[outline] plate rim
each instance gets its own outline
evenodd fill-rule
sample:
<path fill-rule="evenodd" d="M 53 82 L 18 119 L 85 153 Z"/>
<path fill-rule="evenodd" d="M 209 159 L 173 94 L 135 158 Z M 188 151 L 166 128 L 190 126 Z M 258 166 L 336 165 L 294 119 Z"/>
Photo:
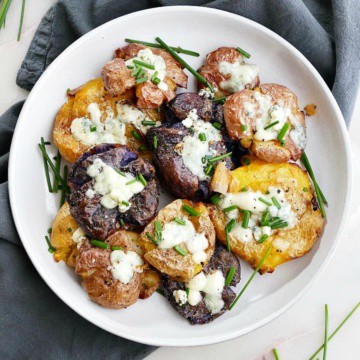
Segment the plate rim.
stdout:
<path fill-rule="evenodd" d="M 237 20 L 272 38 L 293 53 L 295 57 L 301 61 L 316 79 L 324 92 L 334 111 L 344 143 L 344 150 L 346 161 L 346 181 L 344 211 L 333 243 L 317 271 L 296 296 L 291 299 L 283 306 L 266 317 L 257 321 L 243 329 L 235 331 L 230 331 L 225 334 L 210 335 L 205 338 L 195 338 L 185 347 L 215 344 L 236 338 L 251 332 L 272 321 L 285 312 L 299 300 L 315 283 L 327 267 L 340 241 L 348 216 L 352 182 L 352 166 L 349 136 L 342 113 L 337 102 L 329 88 L 319 73 L 306 57 L 290 43 L 279 35 L 262 25 L 245 17 L 222 10 L 198 6 L 167 6 L 137 11 L 111 20 L 88 32 L 66 48 L 49 66 L 40 77 L 27 97 L 18 119 L 14 132 L 11 144 L 9 160 L 8 179 L 10 205 L 16 228 L 26 252 L 37 272 L 54 293 L 68 306 L 74 311 L 88 321 L 98 327 L 117 336 L 148 345 L 184 347 L 184 343 L 180 343 L 175 339 L 163 339 L 159 337 L 151 338 L 144 338 L 138 335 L 120 334 L 106 324 L 91 319 L 86 312 L 73 306 L 59 290 L 53 287 L 45 272 L 37 262 L 36 257 L 31 251 L 30 242 L 24 241 L 27 237 L 21 223 L 20 215 L 17 211 L 15 197 L 14 172 L 15 166 L 14 159 L 15 147 L 19 140 L 19 124 L 23 122 L 24 115 L 36 96 L 36 89 L 42 85 L 46 78 L 62 59 L 84 43 L 90 37 L 107 27 L 111 27 L 117 22 L 145 15 L 151 16 L 155 13 L 166 13 L 181 10 L 196 11 L 200 13 L 206 13 Z"/>

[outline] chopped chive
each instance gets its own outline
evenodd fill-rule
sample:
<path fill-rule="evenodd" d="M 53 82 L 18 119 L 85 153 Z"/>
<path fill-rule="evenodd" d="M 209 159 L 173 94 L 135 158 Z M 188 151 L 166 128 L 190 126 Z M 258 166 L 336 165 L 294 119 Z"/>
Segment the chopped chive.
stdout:
<path fill-rule="evenodd" d="M 131 75 L 132 77 L 136 77 L 141 70 L 140 68 L 136 67 L 132 70 Z"/>
<path fill-rule="evenodd" d="M 155 245 L 158 245 L 158 243 L 155 239 L 150 233 L 146 233 L 147 238 L 152 241 Z"/>
<path fill-rule="evenodd" d="M 259 243 L 263 243 L 269 236 L 267 234 L 263 234 L 259 239 L 259 240 L 256 241 Z"/>
<path fill-rule="evenodd" d="M 289 123 L 285 123 L 281 130 L 280 131 L 277 137 L 277 140 L 281 142 L 284 138 L 286 134 L 290 127 L 290 124 Z"/>
<path fill-rule="evenodd" d="M 236 223 L 235 219 L 231 219 L 227 225 L 226 224 L 225 231 L 226 241 L 227 251 L 230 252 L 231 250 L 231 246 L 229 234 L 234 227 Z"/>
<path fill-rule="evenodd" d="M 156 122 L 154 121 L 147 120 L 143 120 L 142 123 L 142 125 L 149 126 L 156 125 Z"/>
<path fill-rule="evenodd" d="M 249 59 L 251 56 L 251 55 L 244 50 L 239 47 L 238 47 L 235 49 L 245 57 Z"/>
<path fill-rule="evenodd" d="M 118 250 L 122 250 L 122 247 L 120 246 L 111 246 L 111 250 L 113 251 Z"/>
<path fill-rule="evenodd" d="M 52 228 L 51 227 L 47 229 L 47 233 L 50 234 L 52 233 Z"/>
<path fill-rule="evenodd" d="M 134 179 L 129 181 L 124 184 L 126 185 L 130 185 L 138 181 L 138 179 L 136 178 Z"/>
<path fill-rule="evenodd" d="M 274 353 L 275 360 L 280 360 L 279 354 L 277 349 L 274 348 L 273 351 L 273 355 Z"/>
<path fill-rule="evenodd" d="M 140 172 L 138 175 L 139 182 L 140 181 L 145 188 L 147 184 L 147 183 L 146 179 L 144 177 Z"/>
<path fill-rule="evenodd" d="M 248 191 L 247 187 L 244 187 L 240 190 L 243 192 L 247 192 Z"/>
<path fill-rule="evenodd" d="M 220 200 L 221 200 L 219 195 L 217 194 L 216 194 L 212 196 L 210 200 L 212 204 L 216 205 L 219 204 Z"/>
<path fill-rule="evenodd" d="M 90 126 L 90 132 L 95 132 L 97 128 L 96 126 Z"/>
<path fill-rule="evenodd" d="M 208 159 L 208 163 L 209 162 L 211 163 L 216 162 L 223 159 L 231 156 L 232 154 L 232 152 L 228 152 L 230 153 L 223 154 L 219 156 L 212 158 Z"/>
<path fill-rule="evenodd" d="M 210 175 L 212 170 L 213 170 L 213 167 L 215 167 L 211 164 L 209 164 L 205 170 L 205 173 L 206 175 Z"/>
<path fill-rule="evenodd" d="M 201 213 L 192 207 L 186 204 L 182 206 L 182 210 L 186 212 L 192 216 L 196 216 L 196 217 L 201 215 Z"/>
<path fill-rule="evenodd" d="M 185 256 L 187 255 L 187 251 L 179 246 L 180 245 L 176 245 L 175 247 L 174 245 L 174 248 L 180 255 Z"/>
<path fill-rule="evenodd" d="M 268 211 L 264 212 L 264 213 L 261 220 L 261 224 L 268 221 L 270 216 L 270 212 Z"/>
<path fill-rule="evenodd" d="M 233 205 L 231 206 L 230 206 L 226 208 L 222 209 L 224 213 L 228 212 L 238 209 L 238 206 L 234 205 Z"/>
<path fill-rule="evenodd" d="M 213 121 L 212 126 L 219 130 L 223 129 L 222 128 L 222 124 L 221 124 L 218 122 L 214 122 Z"/>
<path fill-rule="evenodd" d="M 244 211 L 244 215 L 242 223 L 242 227 L 246 229 L 248 228 L 248 225 L 250 217 L 250 211 L 246 210 Z"/>
<path fill-rule="evenodd" d="M 70 226 L 67 230 L 68 232 L 72 232 L 72 228 Z"/>
<path fill-rule="evenodd" d="M 132 66 L 128 65 L 127 68 L 130 69 L 134 69 L 134 66 Z"/>
<path fill-rule="evenodd" d="M 188 297 L 190 289 L 187 287 L 186 286 L 185 291 Z"/>
<path fill-rule="evenodd" d="M 67 185 L 63 187 L 62 186 L 61 193 L 60 207 L 64 204 L 67 191 L 68 191 L 68 189 Z M 67 165 L 65 165 L 63 171 L 63 178 L 66 185 L 68 173 L 68 169 Z"/>
<path fill-rule="evenodd" d="M 138 40 L 128 39 L 126 37 L 125 42 L 131 43 L 135 43 L 144 45 L 149 47 L 160 48 L 160 49 L 164 48 L 163 46 L 155 43 L 152 43 Z M 183 49 L 180 47 L 171 47 L 172 50 L 178 53 L 181 53 L 193 56 L 199 57 L 200 55 L 199 53 L 189 50 Z"/>
<path fill-rule="evenodd" d="M 270 252 L 272 248 L 270 247 L 269 247 L 266 252 L 265 254 L 252 274 L 234 301 L 230 306 L 229 309 L 230 311 L 234 307 L 245 291 L 263 264 L 270 253 Z"/>
<path fill-rule="evenodd" d="M 154 222 L 155 232 L 155 238 L 157 243 L 161 242 L 162 240 L 162 224 L 159 222 L 155 220 Z"/>
<path fill-rule="evenodd" d="M 122 201 L 121 204 L 123 204 L 125 206 L 129 206 L 130 204 L 130 203 L 126 201 Z"/>
<path fill-rule="evenodd" d="M 284 228 L 288 226 L 288 223 L 286 221 L 282 221 L 282 222 L 277 223 L 271 226 L 272 229 L 275 229 Z"/>
<path fill-rule="evenodd" d="M 153 137 L 153 145 L 154 149 L 157 149 L 158 141 L 158 139 L 156 135 Z"/>
<path fill-rule="evenodd" d="M 108 244 L 102 241 L 94 239 L 90 240 L 90 243 L 95 246 L 103 249 L 107 249 L 108 248 Z"/>
<path fill-rule="evenodd" d="M 280 122 L 278 121 L 276 121 L 271 123 L 265 127 L 264 126 L 264 130 L 267 130 L 276 125 Z"/>
<path fill-rule="evenodd" d="M 50 253 L 54 253 L 56 250 L 51 244 L 50 240 L 48 236 L 45 236 L 46 241 L 48 246 L 48 250 Z"/>
<path fill-rule="evenodd" d="M 281 209 L 281 206 L 277 199 L 273 196 L 271 199 L 274 205 L 279 209 Z"/>
<path fill-rule="evenodd" d="M 120 219 L 119 221 L 121 226 L 123 226 L 123 228 L 125 224 L 123 219 Z"/>
<path fill-rule="evenodd" d="M 114 169 L 118 174 L 124 177 L 126 177 L 125 173 L 122 172 L 116 169 Z"/>
<path fill-rule="evenodd" d="M 241 128 L 242 133 L 243 132 L 247 130 L 247 125 L 242 125 Z"/>
<path fill-rule="evenodd" d="M 329 305 L 325 304 L 325 325 L 324 338 L 325 338 L 324 342 L 323 359 L 324 360 L 326 360 L 327 353 L 328 337 L 328 306 Z"/>
<path fill-rule="evenodd" d="M 144 145 L 142 145 L 138 147 L 139 152 L 140 151 L 145 151 L 149 149 Z"/>
<path fill-rule="evenodd" d="M 273 205 L 272 204 L 272 203 L 261 197 L 259 197 L 258 200 L 269 206 Z"/>
<path fill-rule="evenodd" d="M 155 78 L 157 78 L 158 72 L 159 71 L 155 71 L 153 75 L 151 77 L 151 81 L 154 81 Z"/>
<path fill-rule="evenodd" d="M 25 4 L 26 0 L 22 0 L 21 14 L 20 19 L 19 27 L 18 32 L 17 41 L 20 41 L 22 31 L 24 15 L 25 8 Z"/>
<path fill-rule="evenodd" d="M 201 161 L 204 165 L 206 162 L 206 158 L 204 157 L 203 158 L 202 156 Z"/>
<path fill-rule="evenodd" d="M 306 153 L 305 152 L 301 155 L 300 159 L 302 163 L 307 171 L 313 183 L 316 197 L 318 201 L 319 206 L 322 217 L 325 218 L 326 216 L 325 207 L 324 209 L 324 204 L 327 205 L 328 203 L 326 198 L 325 197 L 318 184 Z"/>
<path fill-rule="evenodd" d="M 234 275 L 236 271 L 235 267 L 231 266 L 228 272 L 227 276 L 225 280 L 225 285 L 228 286 L 230 285 L 233 279 Z"/>
<path fill-rule="evenodd" d="M 205 133 L 200 133 L 199 136 L 200 141 L 204 142 L 205 140 L 206 142 L 206 137 Z"/>
<path fill-rule="evenodd" d="M 160 79 L 156 77 L 154 80 L 151 81 L 156 85 L 157 85 L 162 81 Z"/>
<path fill-rule="evenodd" d="M 170 53 L 170 55 L 182 65 L 191 73 L 198 79 L 198 81 L 206 85 L 211 91 L 211 92 L 215 92 L 213 88 L 204 77 L 203 77 L 195 70 L 189 65 L 171 48 L 160 38 L 156 36 L 156 41 L 164 48 Z"/>
<path fill-rule="evenodd" d="M 163 290 L 158 288 L 158 289 L 155 290 L 156 292 L 163 296 L 165 296 L 164 291 Z"/>
<path fill-rule="evenodd" d="M 224 104 L 227 98 L 227 96 L 225 96 L 211 100 L 214 102 L 217 102 L 223 104 Z"/>
<path fill-rule="evenodd" d="M 183 219 L 176 217 L 172 220 L 174 221 L 180 225 L 185 226 L 186 224 L 186 223 Z"/>
<path fill-rule="evenodd" d="M 7 13 L 12 0 L 4 0 L 2 4 L 2 6 L 0 10 L 0 30 L 3 26 L 5 29 L 5 22 Z"/>
<path fill-rule="evenodd" d="M 146 76 L 138 79 L 136 79 L 135 83 L 138 84 L 140 84 L 147 81 L 148 79 Z"/>
<path fill-rule="evenodd" d="M 155 69 L 154 65 L 150 64 L 147 63 L 136 59 L 132 59 L 133 63 L 146 68 L 153 70 L 155 70 Z"/>
<path fill-rule="evenodd" d="M 251 162 L 250 161 L 247 157 L 243 157 L 242 160 L 242 162 L 246 165 L 250 165 Z"/>
<path fill-rule="evenodd" d="M 236 220 L 235 219 L 231 219 L 227 225 L 226 226 L 227 230 L 228 228 L 228 232 L 232 232 L 231 231 L 234 227 L 236 223 Z"/>
<path fill-rule="evenodd" d="M 306 192 L 308 192 L 308 189 L 305 187 L 303 187 L 303 191 Z"/>
<path fill-rule="evenodd" d="M 49 156 L 46 151 L 45 147 L 46 146 L 42 144 L 38 144 L 38 146 L 40 150 L 45 158 L 48 164 L 54 173 L 55 176 L 58 177 L 59 182 L 66 188 L 67 188 L 66 180 L 65 182 L 63 178 L 62 178 L 60 174 L 55 167 Z"/>
<path fill-rule="evenodd" d="M 146 73 L 146 71 L 142 68 L 141 67 L 136 76 L 136 79 L 139 79 L 146 76 L 144 76 Z"/>
<path fill-rule="evenodd" d="M 55 167 L 58 172 L 60 172 L 61 162 L 61 156 L 59 150 L 56 155 L 56 158 Z M 59 189 L 59 179 L 55 176 L 54 175 L 54 180 L 53 189 L 55 193 L 57 193 Z"/>
<path fill-rule="evenodd" d="M 135 139 L 139 141 L 141 139 L 140 134 L 136 131 L 132 131 L 132 134 Z"/>
<path fill-rule="evenodd" d="M 50 178 L 48 163 L 46 158 L 44 154 L 43 153 L 43 158 L 45 174 L 48 187 L 48 191 L 51 193 L 53 193 L 53 190 Z M 45 146 L 44 138 L 42 136 L 41 138 L 41 146 L 42 146 L 45 153 L 46 153 Z M 49 160 L 51 161 L 50 158 Z M 42 149 L 41 147 L 40 149 Z M 40 144 L 39 145 L 40 147 Z"/>
<path fill-rule="evenodd" d="M 360 302 L 359 301 L 356 305 L 344 319 L 328 338 L 328 342 L 331 340 L 351 317 L 356 311 L 360 306 Z M 324 347 L 325 344 L 324 344 L 320 346 L 316 351 L 309 359 L 309 360 L 313 360 Z"/>

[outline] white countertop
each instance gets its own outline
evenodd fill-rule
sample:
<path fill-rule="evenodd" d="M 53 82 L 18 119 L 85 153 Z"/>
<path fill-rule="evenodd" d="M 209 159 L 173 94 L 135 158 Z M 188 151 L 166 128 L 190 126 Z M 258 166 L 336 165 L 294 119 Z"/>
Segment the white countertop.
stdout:
<path fill-rule="evenodd" d="M 358 97 L 350 131 L 353 162 L 353 188 L 350 214 L 345 231 L 335 253 L 326 270 L 319 278 L 315 284 L 291 309 L 269 324 L 249 334 L 231 341 L 211 346 L 187 348 L 161 348 L 148 357 L 147 360 L 171 360 L 185 359 L 189 360 L 205 358 L 209 360 L 223 358 L 227 360 L 235 359 L 239 360 L 274 359 L 271 351 L 273 347 L 278 348 L 282 360 L 297 360 L 307 359 L 323 341 L 324 304 L 329 303 L 330 325 L 330 333 L 342 319 L 360 299 L 360 236 L 357 226 L 360 219 L 360 143 L 360 95 Z M 22 37 L 20 42 L 16 41 L 21 2 L 17 1 L 12 3 L 6 22 L 6 29 L 0 31 L 0 67 L 2 71 L 2 80 L 0 84 L 0 114 L 17 101 L 26 98 L 27 92 L 16 85 L 15 80 L 18 69 L 25 55 L 30 42 L 41 18 L 48 8 L 55 0 L 30 1 L 27 3 Z M 360 309 L 329 344 L 327 360 L 351 360 L 360 359 Z"/>

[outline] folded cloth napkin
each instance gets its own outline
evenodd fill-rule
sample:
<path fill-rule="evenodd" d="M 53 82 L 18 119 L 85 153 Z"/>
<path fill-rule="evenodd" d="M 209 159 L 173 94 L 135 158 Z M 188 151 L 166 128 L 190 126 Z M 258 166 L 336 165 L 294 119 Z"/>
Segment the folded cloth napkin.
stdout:
<path fill-rule="evenodd" d="M 171 5 L 197 5 L 213 7 L 235 13 L 254 20 L 275 31 L 299 49 L 318 70 L 331 88 L 341 108 L 348 124 L 356 96 L 359 81 L 360 25 L 360 2 L 356 0 L 222 0 L 208 2 L 200 0 L 184 1 L 169 1 L 142 0 L 134 1 L 112 0 L 59 0 L 44 16 L 31 44 L 17 77 L 17 84 L 21 87 L 30 90 L 46 68 L 65 48 L 82 35 L 94 28 L 112 19 L 128 13 L 152 7 Z M 8 155 L 12 134 L 23 103 L 17 103 L 0 117 L 0 291 L 1 295 L 0 308 L 0 359 L 18 359 L 22 358 L 37 359 L 142 359 L 156 348 L 135 343 L 112 335 L 96 327 L 80 317 L 57 298 L 37 274 L 21 245 L 12 218 L 8 200 L 7 175 Z"/>

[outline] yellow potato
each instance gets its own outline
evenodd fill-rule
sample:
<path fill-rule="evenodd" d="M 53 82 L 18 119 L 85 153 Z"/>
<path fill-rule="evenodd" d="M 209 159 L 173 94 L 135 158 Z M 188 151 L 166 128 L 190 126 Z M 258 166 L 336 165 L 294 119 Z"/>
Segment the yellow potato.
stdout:
<path fill-rule="evenodd" d="M 249 165 L 243 166 L 231 172 L 231 178 L 228 192 L 234 193 L 239 192 L 245 187 L 254 191 L 266 192 L 269 186 L 275 186 L 284 190 L 286 199 L 291 205 L 298 218 L 297 224 L 292 229 L 278 229 L 262 243 L 258 243 L 255 239 L 245 242 L 239 241 L 229 233 L 231 250 L 242 259 L 247 262 L 255 269 L 270 245 L 273 249 L 260 269 L 261 273 L 274 271 L 275 267 L 290 260 L 300 257 L 310 251 L 321 234 L 325 225 L 325 221 L 322 217 L 315 200 L 307 173 L 295 164 L 286 163 L 272 164 L 257 159 L 253 156 L 246 156 L 250 161 Z M 222 243 L 226 244 L 225 226 L 228 221 L 224 213 L 216 206 L 210 206 L 210 214 L 215 227 L 217 236 Z M 237 221 L 241 222 L 243 216 L 241 212 Z"/>
<path fill-rule="evenodd" d="M 87 108 L 92 103 L 97 103 L 103 115 L 101 121 L 104 122 L 106 118 L 106 109 L 111 108 L 114 112 L 115 116 L 117 115 L 116 106 L 116 102 L 126 102 L 133 103 L 135 100 L 135 95 L 133 90 L 129 90 L 125 94 L 115 97 L 111 97 L 108 92 L 104 89 L 104 85 L 102 79 L 98 78 L 89 81 L 79 88 L 68 93 L 68 100 L 60 109 L 56 117 L 53 133 L 54 142 L 63 157 L 70 162 L 74 163 L 79 157 L 91 147 L 82 143 L 75 138 L 71 132 L 71 123 L 76 118 L 88 116 Z M 130 124 L 127 124 L 125 133 L 127 140 L 127 145 L 134 151 L 138 151 L 140 146 L 146 146 L 146 138 Z M 144 112 L 150 120 L 156 121 L 160 121 L 160 113 L 156 110 L 144 110 Z M 151 155 L 147 149 L 139 151 L 140 156 L 150 159 Z M 134 130 L 141 136 L 138 141 L 133 135 Z"/>
<path fill-rule="evenodd" d="M 75 259 L 78 252 L 76 245 L 72 239 L 72 236 L 78 227 L 78 225 L 75 220 L 70 213 L 69 203 L 65 202 L 59 211 L 55 218 L 52 226 L 51 239 L 51 245 L 56 249 L 53 255 L 56 262 L 63 261 L 68 265 L 75 268 Z"/>
<path fill-rule="evenodd" d="M 208 262 L 213 253 L 215 245 L 215 233 L 213 225 L 210 219 L 208 211 L 204 204 L 200 203 L 195 203 L 185 200 L 178 199 L 161 209 L 156 217 L 144 230 L 140 236 L 140 241 L 145 254 L 144 257 L 152 266 L 161 272 L 171 277 L 180 281 L 187 281 L 202 270 L 202 266 Z M 154 221 L 158 221 L 164 227 L 165 224 L 171 222 L 175 217 L 186 218 L 192 222 L 197 233 L 202 233 L 204 232 L 209 244 L 208 248 L 205 251 L 207 258 L 202 265 L 194 262 L 192 254 L 188 252 L 185 256 L 180 255 L 177 251 L 172 248 L 168 249 L 162 249 L 158 247 L 148 238 L 146 234 L 155 237 L 155 228 Z M 184 204 L 188 204 L 201 213 L 200 217 L 191 216 L 186 212 L 181 209 Z M 180 244 L 181 248 L 185 248 L 185 244 Z"/>

